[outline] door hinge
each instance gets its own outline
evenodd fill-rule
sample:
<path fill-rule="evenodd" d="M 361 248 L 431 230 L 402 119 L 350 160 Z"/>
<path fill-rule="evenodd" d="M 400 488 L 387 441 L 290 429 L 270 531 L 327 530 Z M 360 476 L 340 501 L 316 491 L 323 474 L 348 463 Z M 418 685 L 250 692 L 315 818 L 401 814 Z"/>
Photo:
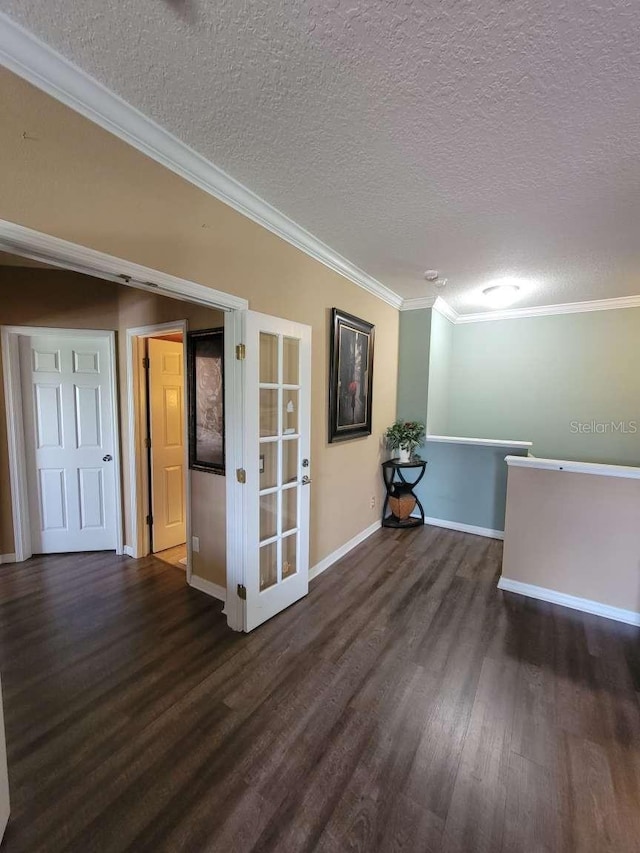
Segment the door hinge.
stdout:
<path fill-rule="evenodd" d="M 238 597 L 242 600 L 246 600 L 246 588 L 244 585 L 238 584 L 237 589 L 237 593 Z"/>
<path fill-rule="evenodd" d="M 242 484 L 246 484 L 246 473 L 245 469 L 241 468 L 240 468 L 236 470 L 237 481 Z"/>
<path fill-rule="evenodd" d="M 144 445 L 147 449 L 151 448 L 151 440 L 148 436 L 144 441 Z"/>
<path fill-rule="evenodd" d="M 151 514 L 150 514 L 146 516 L 145 523 L 150 526 L 153 524 L 153 518 Z"/>
<path fill-rule="evenodd" d="M 150 367 L 150 361 L 149 357 L 144 357 L 142 360 L 142 365 L 144 369 L 149 369 Z"/>
<path fill-rule="evenodd" d="M 246 356 L 246 349 L 245 344 L 241 343 L 241 344 L 236 345 L 235 352 L 236 350 L 236 360 L 245 360 Z"/>

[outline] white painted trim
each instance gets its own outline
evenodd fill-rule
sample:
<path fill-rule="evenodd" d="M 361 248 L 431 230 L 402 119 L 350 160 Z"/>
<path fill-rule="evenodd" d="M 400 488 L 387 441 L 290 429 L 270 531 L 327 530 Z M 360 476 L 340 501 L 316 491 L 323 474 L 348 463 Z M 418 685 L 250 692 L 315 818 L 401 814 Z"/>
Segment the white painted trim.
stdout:
<path fill-rule="evenodd" d="M 403 304 L 400 296 L 346 259 L 225 172 L 206 159 L 9 18 L 0 12 L 0 63 L 24 79 L 124 141 L 189 182 L 233 208 L 344 277 L 396 308 Z"/>
<path fill-rule="evenodd" d="M 24 442 L 22 391 L 20 378 L 19 339 L 8 327 L 1 327 L 2 360 L 7 430 L 9 477 L 15 552 L 17 562 L 22 562 L 32 556 L 32 550 L 29 517 L 28 492 L 26 477 L 26 456 Z"/>
<path fill-rule="evenodd" d="M 446 318 L 455 325 L 502 320 L 506 320 L 589 312 L 640 307 L 640 295 L 605 299 L 520 308 L 496 310 L 466 314 L 460 314 L 441 297 L 423 297 L 403 300 L 400 310 L 415 310 L 423 308 L 432 308 Z"/>
<path fill-rule="evenodd" d="M 525 449 L 532 447 L 533 443 L 526 441 L 489 439 L 433 435 L 429 434 L 425 437 L 427 442 L 446 443 L 470 445 L 520 448 Z"/>
<path fill-rule="evenodd" d="M 221 601 L 226 602 L 226 589 L 221 586 L 194 574 L 192 574 L 188 580 L 190 586 L 208 595 Z"/>
<path fill-rule="evenodd" d="M 508 456 L 504 459 L 510 467 L 523 467 L 535 469 L 559 471 L 587 474 L 620 478 L 640 479 L 640 467 L 614 465 L 573 461 L 568 461 L 520 456 Z"/>
<path fill-rule="evenodd" d="M 76 329 L 26 326 L 1 326 L 1 331 L 6 414 L 7 422 L 12 513 L 16 554 L 16 562 L 21 562 L 32 556 L 28 495 L 26 476 L 26 457 L 23 437 L 24 431 L 18 344 L 19 335 L 27 337 L 53 335 L 61 337 L 99 337 L 108 341 L 111 374 L 112 422 L 114 449 L 115 529 L 116 537 L 115 550 L 118 555 L 124 554 L 124 541 L 122 507 L 123 484 L 120 460 L 119 399 L 117 388 L 118 365 L 114 331 L 104 330 Z"/>
<path fill-rule="evenodd" d="M 0 220 L 0 249 L 15 254 L 33 259 L 51 265 L 73 270 L 84 274 L 149 291 L 159 294 L 223 310 L 241 310 L 248 307 L 247 300 L 144 266 L 4 220 Z M 0 12 L 0 37 L 2 32 L 2 17 Z"/>
<path fill-rule="evenodd" d="M 458 320 L 459 314 L 439 295 L 435 297 L 429 296 L 415 298 L 403 299 L 400 311 L 420 310 L 421 309 L 430 308 L 436 311 L 452 323 L 455 324 Z"/>
<path fill-rule="evenodd" d="M 504 540 L 504 531 L 481 527 L 476 526 L 463 523 L 430 517 L 425 517 L 424 524 L 444 528 L 495 539 Z"/>
<path fill-rule="evenodd" d="M 325 557 L 309 570 L 309 580 L 312 580 L 322 573 L 339 560 L 364 541 L 381 527 L 381 522 L 378 520 L 349 540 L 333 552 Z"/>
<path fill-rule="evenodd" d="M 128 556 L 134 559 L 137 559 L 136 555 L 135 550 L 132 546 L 126 545 L 125 545 L 123 549 L 123 551 L 124 555 Z"/>
<path fill-rule="evenodd" d="M 245 487 L 237 482 L 236 470 L 244 467 L 243 446 L 244 421 L 245 417 L 244 402 L 245 360 L 238 360 L 235 353 L 236 345 L 245 341 L 245 312 L 236 311 L 225 314 L 224 333 L 225 379 L 224 385 L 225 399 L 226 539 L 226 587 L 228 592 L 225 609 L 229 628 L 243 632 L 245 625 L 245 609 L 243 600 L 237 595 L 238 584 L 244 584 L 244 568 L 246 564 L 245 523 L 246 516 Z"/>
<path fill-rule="evenodd" d="M 438 296 L 435 300 L 433 309 L 453 324 L 456 324 L 459 320 L 459 313 L 445 301 L 442 297 Z"/>
<path fill-rule="evenodd" d="M 604 604 L 600 602 L 570 595 L 554 590 L 506 578 L 502 575 L 497 583 L 499 589 L 555 604 L 632 625 L 640 626 L 640 612 L 628 610 Z"/>
<path fill-rule="evenodd" d="M 188 583 L 192 569 L 192 540 L 191 473 L 188 457 L 188 426 L 186 389 L 188 381 L 187 370 L 187 340 L 188 324 L 186 320 L 175 321 L 126 329 L 126 376 L 129 434 L 127 449 L 130 485 L 132 556 L 138 558 L 146 556 L 151 552 L 149 529 L 145 522 L 146 509 L 150 504 L 146 468 L 144 440 L 146 434 L 146 410 L 148 403 L 143 375 L 140 369 L 139 345 L 140 339 L 156 337 L 172 333 L 180 333 L 183 338 L 183 382 L 185 387 L 183 429 L 185 463 L 186 529 L 187 557 L 186 577 Z"/>
<path fill-rule="evenodd" d="M 0 554 L 0 565 L 5 564 L 10 564 L 16 562 L 16 554 L 14 553 L 12 554 Z"/>
<path fill-rule="evenodd" d="M 118 389 L 118 355 L 115 334 L 114 330 L 107 333 L 110 357 L 111 375 L 112 417 L 112 427 L 114 439 L 114 459 L 116 498 L 115 514 L 116 532 L 116 555 L 122 555 L 124 551 L 123 484 L 121 465 L 121 457 L 122 449 L 120 433 L 120 401 Z"/>
<path fill-rule="evenodd" d="M 426 297 L 404 298 L 400 308 L 401 311 L 408 311 L 426 309 L 430 309 L 435 307 L 436 297 L 430 296 L 424 296 Z"/>
<path fill-rule="evenodd" d="M 498 310 L 469 314 L 458 314 L 455 324 L 462 324 L 500 320 L 508 320 L 558 315 L 640 307 L 640 295 L 633 296 L 550 305 Z"/>

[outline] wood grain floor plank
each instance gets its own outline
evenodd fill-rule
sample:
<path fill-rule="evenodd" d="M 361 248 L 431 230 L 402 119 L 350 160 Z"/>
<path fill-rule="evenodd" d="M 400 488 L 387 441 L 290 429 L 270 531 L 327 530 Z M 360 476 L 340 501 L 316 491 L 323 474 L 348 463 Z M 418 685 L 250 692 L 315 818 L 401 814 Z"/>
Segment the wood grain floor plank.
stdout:
<path fill-rule="evenodd" d="M 8 853 L 177 853 L 304 851 L 443 851 L 512 853 L 636 851 L 640 828 L 640 630 L 497 591 L 502 543 L 427 526 L 409 531 L 380 530 L 312 584 L 308 597 L 247 636 L 228 631 L 221 604 L 186 586 L 184 573 L 151 557 L 137 561 L 105 554 L 39 556 L 20 566 L 0 566 L 0 648 L 13 810 L 3 848 Z"/>

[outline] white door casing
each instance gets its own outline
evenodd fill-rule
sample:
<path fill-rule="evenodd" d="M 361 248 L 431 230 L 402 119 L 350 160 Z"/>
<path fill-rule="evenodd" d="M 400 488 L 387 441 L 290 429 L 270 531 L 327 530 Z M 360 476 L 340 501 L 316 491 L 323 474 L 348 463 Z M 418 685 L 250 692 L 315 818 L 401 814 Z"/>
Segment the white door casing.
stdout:
<path fill-rule="evenodd" d="M 148 338 L 149 375 L 149 404 L 151 445 L 152 539 L 152 550 L 156 552 L 186 543 L 185 455 L 184 436 L 184 396 L 183 343 L 155 338 Z"/>
<path fill-rule="evenodd" d="M 249 311 L 245 315 L 245 378 L 244 401 L 245 421 L 243 454 L 245 469 L 246 556 L 244 582 L 246 593 L 244 627 L 248 632 L 308 593 L 310 492 L 311 474 L 310 458 L 311 327 L 301 324 Z"/>
<path fill-rule="evenodd" d="M 117 549 L 117 531 L 116 456 L 118 452 L 114 427 L 114 400 L 110 342 L 107 336 L 68 336 L 63 334 L 21 335 L 19 340 L 28 500 L 32 550 L 34 554 Z"/>

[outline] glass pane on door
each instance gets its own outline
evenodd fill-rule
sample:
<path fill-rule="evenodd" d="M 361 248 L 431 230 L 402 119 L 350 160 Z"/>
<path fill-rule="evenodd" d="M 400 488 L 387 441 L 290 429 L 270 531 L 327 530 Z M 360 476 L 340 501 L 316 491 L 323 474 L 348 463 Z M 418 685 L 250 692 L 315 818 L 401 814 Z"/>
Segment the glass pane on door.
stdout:
<path fill-rule="evenodd" d="M 278 336 L 262 332 L 260 334 L 260 383 L 269 384 L 274 384 L 278 382 Z"/>
<path fill-rule="evenodd" d="M 260 547 L 260 592 L 274 585 L 277 581 L 277 543 L 274 542 Z"/>
<path fill-rule="evenodd" d="M 298 433 L 298 390 L 286 389 L 283 392 L 283 411 L 282 415 L 283 431 L 283 435 L 292 435 Z"/>
<path fill-rule="evenodd" d="M 300 427 L 300 340 L 291 336 L 260 332 L 259 361 L 259 448 L 258 455 L 259 489 L 260 591 L 264 591 L 296 574 L 298 570 L 299 483 L 301 479 L 300 441 L 298 435 Z"/>
<path fill-rule="evenodd" d="M 297 569 L 296 554 L 297 556 L 297 534 L 293 534 L 284 538 L 282 542 L 283 554 L 282 574 L 283 579 L 296 573 Z"/>
<path fill-rule="evenodd" d="M 287 385 L 299 385 L 299 343 L 298 339 L 287 337 L 283 337 L 283 383 Z"/>
<path fill-rule="evenodd" d="M 264 389 L 260 388 L 260 437 L 270 437 L 278 435 L 278 401 L 279 391 L 271 389 Z"/>
<path fill-rule="evenodd" d="M 277 519 L 278 514 L 277 509 L 278 496 L 277 492 L 272 492 L 265 495 L 260 495 L 260 542 L 270 539 L 277 535 L 278 530 Z"/>

